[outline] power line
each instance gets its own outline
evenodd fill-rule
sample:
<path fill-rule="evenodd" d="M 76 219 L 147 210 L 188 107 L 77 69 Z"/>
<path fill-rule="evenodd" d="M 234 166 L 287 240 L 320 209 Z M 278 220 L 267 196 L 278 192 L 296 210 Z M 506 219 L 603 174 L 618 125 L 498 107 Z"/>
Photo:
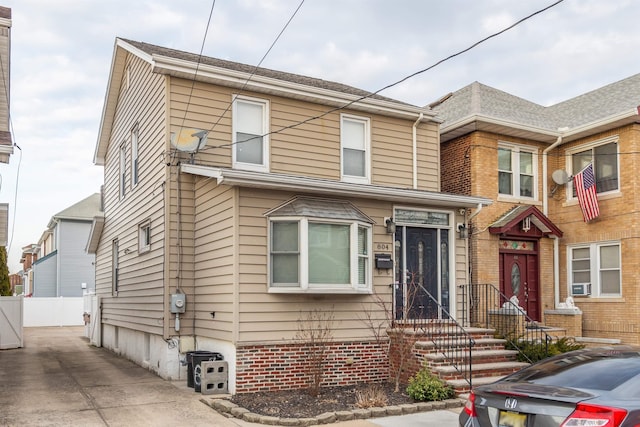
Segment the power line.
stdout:
<path fill-rule="evenodd" d="M 259 68 L 289 25 L 300 9 L 304 3 L 305 0 L 301 0 L 300 3 L 284 26 L 279 33 L 271 45 L 262 58 L 254 68 L 250 75 L 246 80 L 243 85 L 240 89 L 238 93 L 242 93 Z M 212 132 L 219 123 L 222 118 L 230 109 L 237 98 L 238 94 L 235 94 L 230 102 L 227 106 L 225 110 L 218 117 L 218 119 L 209 130 L 208 132 Z"/>
<path fill-rule="evenodd" d="M 333 108 L 325 112 L 298 122 L 264 134 L 242 141 L 244 142 L 274 134 L 280 133 L 286 130 L 294 128 L 313 121 L 317 120 L 335 112 L 340 111 L 358 102 L 362 101 L 380 93 L 385 90 L 393 87 L 430 70 L 443 63 L 448 61 L 473 49 L 481 44 L 506 32 L 512 29 L 535 16 L 552 8 L 563 2 L 565 0 L 557 0 L 557 1 L 524 17 L 512 24 L 474 43 L 468 47 L 461 50 L 444 58 L 425 68 L 408 75 L 393 83 L 389 84 L 374 92 L 364 95 L 346 103 L 342 106 Z M 231 143 L 207 147 L 202 150 L 230 147 L 237 143 Z M 216 123 L 220 122 L 220 117 Z M 228 111 L 229 106 L 225 112 Z"/>

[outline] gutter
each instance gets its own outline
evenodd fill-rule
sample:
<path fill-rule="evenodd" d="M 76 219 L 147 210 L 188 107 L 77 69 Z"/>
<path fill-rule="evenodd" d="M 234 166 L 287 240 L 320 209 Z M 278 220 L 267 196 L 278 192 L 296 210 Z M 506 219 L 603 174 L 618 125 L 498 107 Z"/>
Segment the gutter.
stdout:
<path fill-rule="evenodd" d="M 376 185 L 348 183 L 331 180 L 279 174 L 237 170 L 224 168 L 186 164 L 180 164 L 180 172 L 216 179 L 217 184 L 288 191 L 348 197 L 358 197 L 402 203 L 430 204 L 431 206 L 472 208 L 478 205 L 491 205 L 493 200 L 483 197 L 463 196 L 444 193 Z"/>
<path fill-rule="evenodd" d="M 559 134 L 555 143 L 543 150 L 543 171 L 542 175 L 543 179 L 543 214 L 548 217 L 548 153 L 563 143 L 563 134 Z M 554 235 L 553 238 L 553 265 L 554 301 L 555 308 L 559 307 L 560 300 L 559 277 L 560 260 L 559 253 L 559 237 Z M 567 130 L 567 128 L 561 128 L 559 131 Z"/>

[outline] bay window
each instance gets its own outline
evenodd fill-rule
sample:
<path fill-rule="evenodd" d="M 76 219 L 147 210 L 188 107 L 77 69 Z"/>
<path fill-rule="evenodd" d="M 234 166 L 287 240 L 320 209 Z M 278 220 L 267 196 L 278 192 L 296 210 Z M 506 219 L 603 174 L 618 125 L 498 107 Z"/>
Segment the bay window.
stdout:
<path fill-rule="evenodd" d="M 309 210 L 299 209 L 306 199 L 297 199 L 296 209 L 290 209 L 286 206 L 270 214 L 270 292 L 319 292 L 354 293 L 371 291 L 371 239 L 372 227 L 370 222 L 361 220 L 367 218 L 359 212 L 352 212 L 356 215 L 344 215 L 344 211 L 327 201 L 324 206 L 315 205 Z M 314 215 L 304 216 L 292 216 L 286 215 L 292 211 L 311 214 L 310 210 L 314 211 Z M 332 215 L 339 212 L 343 215 Z"/>

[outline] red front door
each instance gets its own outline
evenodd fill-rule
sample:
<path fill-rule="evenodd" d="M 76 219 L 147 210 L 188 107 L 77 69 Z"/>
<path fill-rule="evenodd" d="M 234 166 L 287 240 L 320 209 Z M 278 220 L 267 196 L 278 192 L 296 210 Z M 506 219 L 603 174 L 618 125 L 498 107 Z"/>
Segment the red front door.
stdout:
<path fill-rule="evenodd" d="M 510 298 L 515 295 L 519 299 L 519 304 L 527 313 L 530 318 L 535 321 L 540 321 L 539 293 L 538 276 L 538 253 L 534 250 L 529 251 L 521 248 L 516 248 L 515 244 L 508 250 L 501 250 L 500 255 L 500 287 L 503 294 Z M 527 242 L 531 249 L 534 249 L 533 243 Z"/>

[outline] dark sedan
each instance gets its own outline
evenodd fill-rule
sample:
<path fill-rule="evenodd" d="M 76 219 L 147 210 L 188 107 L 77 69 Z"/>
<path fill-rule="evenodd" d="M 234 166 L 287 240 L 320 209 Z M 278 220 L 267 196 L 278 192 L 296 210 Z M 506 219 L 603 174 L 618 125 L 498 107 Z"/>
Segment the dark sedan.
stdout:
<path fill-rule="evenodd" d="M 552 357 L 525 368 L 492 384 L 475 387 L 459 417 L 460 426 L 469 427 L 477 426 L 486 427 L 640 427 L 640 347 L 623 346 L 579 350 Z"/>

